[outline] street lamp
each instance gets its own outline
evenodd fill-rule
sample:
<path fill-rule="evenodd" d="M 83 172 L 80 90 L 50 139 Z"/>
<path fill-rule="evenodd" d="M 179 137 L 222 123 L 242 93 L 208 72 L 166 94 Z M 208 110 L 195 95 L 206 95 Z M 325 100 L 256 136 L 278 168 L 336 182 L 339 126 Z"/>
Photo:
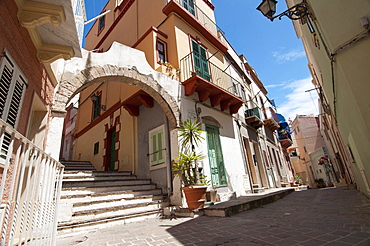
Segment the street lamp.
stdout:
<path fill-rule="evenodd" d="M 276 12 L 276 7 L 277 1 L 275 0 L 263 0 L 261 4 L 257 7 L 257 10 L 261 11 L 264 16 L 265 16 L 272 21 L 276 18 L 279 18 L 280 21 L 283 16 L 287 16 L 289 19 L 293 20 L 297 20 L 302 18 L 308 15 L 308 11 L 307 4 L 303 2 L 295 5 L 290 8 L 287 10 L 275 16 L 273 16 Z"/>

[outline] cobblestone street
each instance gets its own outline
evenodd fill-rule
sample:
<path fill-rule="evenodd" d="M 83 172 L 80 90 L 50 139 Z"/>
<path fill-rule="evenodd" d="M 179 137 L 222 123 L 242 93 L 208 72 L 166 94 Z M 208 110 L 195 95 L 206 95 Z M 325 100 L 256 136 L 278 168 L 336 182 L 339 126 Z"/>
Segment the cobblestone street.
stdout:
<path fill-rule="evenodd" d="M 337 246 L 346 245 L 370 245 L 370 200 L 356 190 L 345 187 L 318 190 L 316 189 L 295 192 L 280 200 L 260 208 L 238 214 L 231 217 L 221 218 L 201 216 L 194 219 L 185 218 L 169 219 L 153 219 L 101 229 L 97 229 L 78 234 L 59 236 L 57 242 L 58 246 L 75 245 L 107 245 L 111 246 L 126 245 L 228 245 L 329 245 Z"/>

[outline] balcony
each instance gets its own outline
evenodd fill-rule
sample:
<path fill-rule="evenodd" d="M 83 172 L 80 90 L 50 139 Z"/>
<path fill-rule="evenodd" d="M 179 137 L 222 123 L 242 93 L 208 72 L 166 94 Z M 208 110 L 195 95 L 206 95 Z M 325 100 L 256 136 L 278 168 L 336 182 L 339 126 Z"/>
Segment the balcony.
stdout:
<path fill-rule="evenodd" d="M 293 142 L 292 141 L 291 136 L 288 130 L 286 129 L 281 129 L 281 127 L 278 131 L 278 139 L 280 143 L 283 148 L 287 148 L 291 146 Z"/>
<path fill-rule="evenodd" d="M 213 20 L 206 15 L 203 11 L 194 4 L 190 6 L 184 7 L 182 3 L 184 0 L 167 0 L 167 4 L 165 6 L 162 11 L 167 17 L 170 13 L 174 12 L 176 13 L 193 27 L 199 31 L 204 37 L 217 47 L 220 51 L 225 52 L 228 50 L 225 37 L 224 36 L 224 32 L 215 24 Z"/>
<path fill-rule="evenodd" d="M 251 109 L 248 109 L 245 111 L 245 115 L 246 123 L 256 129 L 260 128 L 263 124 L 262 120 L 261 119 L 261 113 L 259 108 L 257 107 L 255 107 Z"/>
<path fill-rule="evenodd" d="M 182 83 L 185 87 L 185 95 L 189 96 L 193 95 L 195 91 L 198 92 L 199 101 L 205 101 L 210 98 L 211 106 L 214 107 L 220 105 L 222 111 L 230 110 L 230 114 L 236 114 L 244 102 L 242 99 L 243 95 L 242 84 L 215 65 L 207 60 L 201 60 L 202 65 L 201 67 L 195 68 L 193 60 L 194 56 L 192 52 L 180 60 Z"/>
<path fill-rule="evenodd" d="M 270 107 L 265 111 L 266 115 L 266 119 L 264 121 L 264 125 L 269 129 L 272 131 L 278 130 L 280 126 L 278 122 L 280 121 L 278 119 L 271 107 Z"/>

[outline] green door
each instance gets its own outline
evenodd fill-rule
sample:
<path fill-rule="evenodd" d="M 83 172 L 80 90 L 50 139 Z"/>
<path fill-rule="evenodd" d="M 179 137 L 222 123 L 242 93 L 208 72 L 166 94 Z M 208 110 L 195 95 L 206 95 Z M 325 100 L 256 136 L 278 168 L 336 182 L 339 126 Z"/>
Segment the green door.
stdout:
<path fill-rule="evenodd" d="M 208 81 L 210 81 L 210 76 L 208 67 L 208 63 L 206 54 L 206 50 L 196 42 L 192 40 L 193 55 L 194 63 L 194 69 L 198 74 L 201 77 L 207 80 Z"/>
<path fill-rule="evenodd" d="M 210 165 L 211 173 L 211 177 L 212 183 L 214 187 L 226 186 L 227 184 L 226 172 L 225 171 L 222 152 L 220 138 L 219 133 L 219 129 L 216 127 L 208 125 L 206 125 L 207 138 L 208 148 L 208 157 Z"/>
<path fill-rule="evenodd" d="M 115 148 L 116 140 L 116 132 L 117 131 L 114 130 L 110 131 L 110 147 L 109 164 L 109 171 L 114 171 L 115 169 L 116 152 Z"/>
<path fill-rule="evenodd" d="M 188 10 L 192 15 L 196 16 L 195 11 L 194 0 L 182 0 L 182 4 L 184 8 Z"/>

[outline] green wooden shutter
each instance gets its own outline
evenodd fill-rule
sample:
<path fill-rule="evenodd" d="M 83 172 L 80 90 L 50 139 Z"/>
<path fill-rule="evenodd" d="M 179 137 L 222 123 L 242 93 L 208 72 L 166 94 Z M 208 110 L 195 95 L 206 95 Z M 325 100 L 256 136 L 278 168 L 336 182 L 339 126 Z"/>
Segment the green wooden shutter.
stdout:
<path fill-rule="evenodd" d="M 226 171 L 225 171 L 222 151 L 218 128 L 213 126 L 207 125 L 206 126 L 207 137 L 208 149 L 208 156 L 211 172 L 211 178 L 213 186 L 218 187 L 227 185 Z"/>
<path fill-rule="evenodd" d="M 152 147 L 151 152 L 151 165 L 157 165 L 163 163 L 164 163 L 165 156 L 164 153 L 164 147 L 163 149 L 164 143 L 163 131 L 162 129 L 160 130 L 155 132 L 151 134 L 151 143 Z"/>
<path fill-rule="evenodd" d="M 208 66 L 208 62 L 206 52 L 206 50 L 197 43 L 194 41 L 192 41 L 193 55 L 194 65 L 194 69 L 197 74 L 208 81 L 210 81 L 210 76 Z"/>
<path fill-rule="evenodd" d="M 100 116 L 101 102 L 101 96 L 96 96 L 96 100 L 93 103 L 93 120 L 99 117 Z"/>
<path fill-rule="evenodd" d="M 192 15 L 196 16 L 194 1 L 195 0 L 183 0 L 182 3 L 183 7 L 189 11 Z"/>

